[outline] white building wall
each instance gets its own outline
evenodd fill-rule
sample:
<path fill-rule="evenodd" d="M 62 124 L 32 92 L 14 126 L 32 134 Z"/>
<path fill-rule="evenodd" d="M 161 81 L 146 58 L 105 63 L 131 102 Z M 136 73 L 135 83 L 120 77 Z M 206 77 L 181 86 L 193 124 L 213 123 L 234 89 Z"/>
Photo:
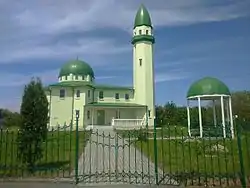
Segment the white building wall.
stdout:
<path fill-rule="evenodd" d="M 142 42 L 138 42 L 134 44 L 133 50 L 134 70 L 134 78 L 135 98 L 135 102 L 139 104 L 147 105 L 150 112 L 149 123 L 149 125 L 153 126 L 153 118 L 155 115 L 155 111 L 154 90 L 155 89 L 154 82 L 154 72 L 153 51 L 153 45 L 151 42 L 143 41 Z M 144 35 L 148 29 L 148 35 L 152 34 L 152 30 L 150 27 L 144 26 L 139 26 L 141 27 L 136 27 L 134 30 L 134 34 L 138 35 L 139 31 L 141 30 Z"/>

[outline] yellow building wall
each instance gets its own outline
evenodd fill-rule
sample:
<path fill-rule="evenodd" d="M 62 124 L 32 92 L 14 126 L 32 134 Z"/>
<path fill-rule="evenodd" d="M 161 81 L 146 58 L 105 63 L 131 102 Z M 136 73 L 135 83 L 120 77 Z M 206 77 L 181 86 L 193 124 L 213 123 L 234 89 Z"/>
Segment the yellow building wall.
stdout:
<path fill-rule="evenodd" d="M 85 107 L 86 104 L 94 102 L 107 103 L 133 103 L 135 102 L 133 94 L 133 90 L 123 90 L 115 89 L 117 90 L 105 89 L 97 89 L 93 90 L 93 88 L 86 86 L 82 87 L 70 88 L 51 87 L 51 95 L 47 91 L 47 98 L 50 104 L 49 107 L 49 115 L 50 119 L 49 124 L 51 127 L 59 125 L 63 126 L 66 123 L 68 126 L 73 118 L 73 128 L 76 124 L 75 118 L 76 110 L 79 110 L 79 124 L 78 124 L 80 128 L 89 125 L 97 123 L 97 108 L 93 108 Z M 100 107 L 99 110 L 105 110 L 105 125 L 110 125 L 112 118 L 116 118 L 117 111 L 120 111 L 120 119 L 139 119 L 143 118 L 142 112 L 145 114 L 145 110 L 138 109 L 134 108 L 120 108 Z M 60 89 L 65 89 L 65 98 L 59 98 Z M 101 101 L 99 98 L 99 91 L 103 91 L 104 97 Z M 117 101 L 115 98 L 115 93 L 119 93 L 120 98 Z M 125 100 L 125 94 L 129 94 L 129 100 Z M 77 93 L 78 89 L 80 92 L 80 97 L 77 97 Z M 90 118 L 87 118 L 88 111 L 90 111 Z M 89 96 L 87 95 L 89 90 Z"/>
<path fill-rule="evenodd" d="M 74 106 L 74 116 L 73 114 L 74 121 L 75 119 L 75 111 L 78 110 L 79 110 L 79 127 L 84 127 L 86 125 L 85 122 L 87 119 L 87 110 L 85 110 L 85 105 L 92 102 L 93 100 L 93 93 L 92 95 L 93 89 L 89 87 L 77 87 L 79 88 L 75 88 Z M 78 97 L 76 96 L 77 90 L 80 90 L 80 97 Z M 75 120 L 74 122 L 73 126 L 75 126 Z M 90 95 L 88 95 L 88 90 L 89 92 Z"/>
<path fill-rule="evenodd" d="M 122 119 L 141 119 L 144 117 L 146 110 L 145 108 L 87 108 L 86 111 L 89 110 L 90 112 L 90 118 L 88 119 L 86 118 L 84 122 L 86 126 L 87 125 L 92 125 L 93 122 L 93 125 L 97 125 L 97 111 L 100 110 L 105 110 L 105 125 L 111 125 L 112 120 L 113 118 Z M 85 117 L 87 117 L 87 113 L 86 112 Z M 118 114 L 120 114 L 121 115 L 117 117 Z M 93 113 L 93 118 L 92 116 Z"/>
<path fill-rule="evenodd" d="M 51 91 L 50 108 L 50 126 L 54 127 L 55 126 L 59 125 L 62 126 L 66 123 L 68 126 L 70 123 L 72 118 L 72 114 L 73 98 L 72 99 L 73 94 L 73 90 L 70 88 L 64 88 L 66 91 L 64 99 L 59 97 L 60 91 L 61 88 L 55 87 L 51 89 Z"/>
<path fill-rule="evenodd" d="M 94 96 L 94 100 L 95 102 L 114 103 L 114 102 L 121 103 L 135 103 L 134 96 L 133 90 L 122 90 L 116 89 L 118 90 L 102 89 L 95 89 Z M 99 99 L 99 92 L 102 91 L 104 92 L 104 99 Z M 119 98 L 117 101 L 115 98 L 115 93 L 119 93 Z M 125 94 L 129 94 L 129 100 L 125 100 Z"/>

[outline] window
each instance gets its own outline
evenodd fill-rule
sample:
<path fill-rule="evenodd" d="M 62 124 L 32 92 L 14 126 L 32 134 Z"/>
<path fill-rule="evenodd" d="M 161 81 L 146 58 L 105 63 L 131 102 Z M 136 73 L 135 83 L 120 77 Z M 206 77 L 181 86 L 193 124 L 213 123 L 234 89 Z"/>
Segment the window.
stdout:
<path fill-rule="evenodd" d="M 136 32 L 134 32 L 134 35 L 136 35 Z"/>
<path fill-rule="evenodd" d="M 88 109 L 87 114 L 87 119 L 90 119 L 90 111 Z"/>
<path fill-rule="evenodd" d="M 80 96 L 80 92 L 81 94 L 80 90 L 77 90 L 76 93 L 76 97 L 79 98 Z"/>
<path fill-rule="evenodd" d="M 139 59 L 139 65 L 142 66 L 142 59 Z"/>
<path fill-rule="evenodd" d="M 139 30 L 139 35 L 143 34 L 142 33 L 142 30 Z"/>
<path fill-rule="evenodd" d="M 115 95 L 115 99 L 118 100 L 119 98 L 119 93 L 116 93 Z"/>
<path fill-rule="evenodd" d="M 90 97 L 90 90 L 88 90 L 88 94 L 87 95 L 89 99 Z"/>
<path fill-rule="evenodd" d="M 99 99 L 103 99 L 103 91 L 99 91 Z"/>
<path fill-rule="evenodd" d="M 82 78 L 83 81 L 85 79 L 83 75 Z"/>
<path fill-rule="evenodd" d="M 148 35 L 148 30 L 146 30 L 146 35 Z"/>
<path fill-rule="evenodd" d="M 60 89 L 60 95 L 59 93 L 60 98 L 64 98 L 65 96 L 65 90 L 64 89 Z"/>
<path fill-rule="evenodd" d="M 77 76 L 76 74 L 75 79 L 78 80 L 78 75 Z"/>
<path fill-rule="evenodd" d="M 151 113 L 151 112 L 152 111 L 148 110 L 148 115 L 150 119 Z"/>
<path fill-rule="evenodd" d="M 125 94 L 125 100 L 129 100 L 129 94 Z"/>
<path fill-rule="evenodd" d="M 65 76 L 65 80 L 67 80 L 67 76 Z"/>

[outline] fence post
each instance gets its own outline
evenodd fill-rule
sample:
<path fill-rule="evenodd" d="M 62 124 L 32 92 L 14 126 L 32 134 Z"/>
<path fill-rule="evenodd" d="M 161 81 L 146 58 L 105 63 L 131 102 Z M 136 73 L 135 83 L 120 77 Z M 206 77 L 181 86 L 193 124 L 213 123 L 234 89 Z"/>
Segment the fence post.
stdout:
<path fill-rule="evenodd" d="M 155 116 L 153 117 L 154 119 L 153 118 L 154 126 L 154 153 L 155 169 L 155 175 L 156 185 L 160 184 L 159 183 L 158 176 L 158 151 L 157 144 L 157 140 L 156 135 L 157 137 L 156 130 L 156 123 L 155 119 L 156 120 Z"/>
<path fill-rule="evenodd" d="M 241 140 L 242 132 L 241 127 L 238 123 L 238 118 L 236 115 L 235 120 L 235 125 L 237 132 L 237 138 L 238 150 L 239 154 L 240 168 L 240 176 L 241 184 L 243 188 L 246 188 L 246 179 L 244 165 L 243 156 L 242 145 Z"/>
<path fill-rule="evenodd" d="M 76 110 L 76 141 L 75 145 L 76 143 L 75 158 L 75 181 L 77 185 L 79 181 L 78 174 L 78 164 L 79 148 L 79 129 L 78 131 L 79 127 L 78 129 L 79 117 L 79 110 Z"/>

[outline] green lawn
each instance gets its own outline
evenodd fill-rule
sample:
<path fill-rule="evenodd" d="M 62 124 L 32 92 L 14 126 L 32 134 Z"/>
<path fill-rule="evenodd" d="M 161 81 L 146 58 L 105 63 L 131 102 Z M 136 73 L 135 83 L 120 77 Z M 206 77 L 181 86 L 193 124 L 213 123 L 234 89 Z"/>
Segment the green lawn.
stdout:
<path fill-rule="evenodd" d="M 170 126 L 162 129 L 157 129 L 156 132 L 157 137 L 159 138 L 180 137 L 184 137 L 188 136 L 188 131 L 186 127 L 176 126 Z M 116 132 L 120 135 L 126 138 L 139 138 L 137 137 L 141 135 L 140 134 L 144 132 L 146 134 L 148 134 L 149 139 L 150 137 L 153 138 L 154 134 L 153 136 L 154 130 L 152 129 L 149 130 L 145 129 L 141 129 L 139 130 L 117 130 Z"/>
<path fill-rule="evenodd" d="M 35 170 L 34 176 L 47 177 L 45 176 L 54 177 L 69 177 L 72 171 L 75 167 L 76 149 L 76 131 L 58 131 L 56 130 L 48 132 L 47 140 L 43 144 L 43 157 L 37 164 Z M 0 177 L 20 177 L 31 176 L 27 172 L 25 165 L 23 165 L 20 159 L 17 158 L 18 154 L 16 138 L 18 133 L 17 131 L 1 131 L 0 134 Z M 80 131 L 79 134 L 79 156 L 84 151 L 84 147 L 86 143 L 89 136 L 89 132 Z"/>
<path fill-rule="evenodd" d="M 233 177 L 237 177 L 240 172 L 239 152 L 238 150 L 237 139 L 226 139 L 213 137 L 204 139 L 190 139 L 186 138 L 187 134 L 187 130 L 185 128 L 173 127 L 169 129 L 157 130 L 157 156 L 159 167 L 167 174 L 181 176 L 186 176 L 186 178 L 190 180 L 194 179 L 194 180 L 207 178 L 211 180 L 214 177 L 221 177 L 221 179 L 227 179 L 231 181 Z M 124 137 L 137 138 L 138 140 L 134 142 L 137 148 L 142 151 L 155 163 L 154 146 L 154 140 L 150 139 L 140 139 L 143 132 L 147 135 L 146 130 L 137 131 L 118 131 L 118 133 Z M 242 149 L 246 176 L 250 177 L 250 133 L 243 133 L 241 138 L 242 144 Z M 154 134 L 150 133 L 146 137 L 152 138 Z"/>
<path fill-rule="evenodd" d="M 172 175 L 182 175 L 187 176 L 188 180 L 208 177 L 206 178 L 220 177 L 229 179 L 233 177 L 237 177 L 240 172 L 239 152 L 238 151 L 237 140 L 223 140 L 207 140 L 185 141 L 181 139 L 176 139 L 174 140 L 157 140 L 157 155 L 158 163 L 162 170 L 166 173 Z M 247 177 L 250 178 L 250 144 L 250 139 L 247 141 L 246 137 L 242 137 L 242 147 L 245 171 Z M 135 145 L 147 155 L 149 156 L 152 161 L 155 161 L 154 156 L 154 140 L 149 140 L 145 142 L 139 141 Z M 222 146 L 224 146 L 220 149 L 217 149 Z"/>

